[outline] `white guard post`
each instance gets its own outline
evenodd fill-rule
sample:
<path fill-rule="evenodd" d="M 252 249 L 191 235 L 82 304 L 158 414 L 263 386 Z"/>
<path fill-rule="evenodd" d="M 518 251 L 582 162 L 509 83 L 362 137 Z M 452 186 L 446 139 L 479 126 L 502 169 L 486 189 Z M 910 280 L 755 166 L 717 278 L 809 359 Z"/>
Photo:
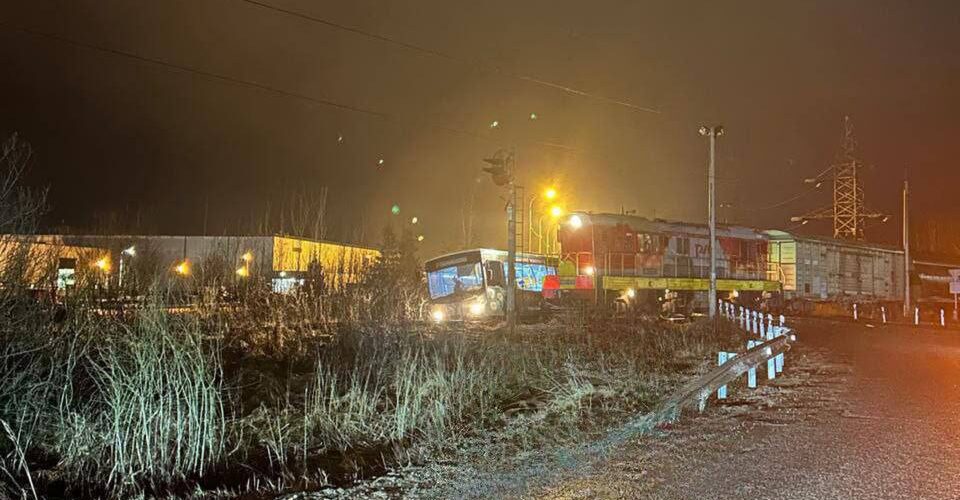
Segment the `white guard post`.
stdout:
<path fill-rule="evenodd" d="M 724 365 L 728 360 L 732 360 L 737 354 L 734 352 L 730 352 L 718 351 L 718 366 Z M 717 389 L 717 395 L 718 399 L 726 399 L 727 395 L 727 386 L 723 385 Z"/>
<path fill-rule="evenodd" d="M 858 321 L 858 306 L 855 302 L 855 304 L 853 304 L 853 317 L 854 321 Z"/>
<path fill-rule="evenodd" d="M 748 388 L 757 388 L 757 366 L 753 366 L 748 369 Z M 756 340 L 747 340 L 747 346 L 748 350 L 753 348 L 761 343 L 760 341 Z"/>
<path fill-rule="evenodd" d="M 919 307 L 915 307 L 914 316 L 914 323 L 915 325 L 919 325 Z"/>
<path fill-rule="evenodd" d="M 882 323 L 885 324 L 887 323 L 887 318 L 885 306 L 881 306 L 882 319 Z"/>
<path fill-rule="evenodd" d="M 945 314 L 944 309 L 941 308 L 940 311 L 940 323 L 941 327 L 945 327 Z"/>

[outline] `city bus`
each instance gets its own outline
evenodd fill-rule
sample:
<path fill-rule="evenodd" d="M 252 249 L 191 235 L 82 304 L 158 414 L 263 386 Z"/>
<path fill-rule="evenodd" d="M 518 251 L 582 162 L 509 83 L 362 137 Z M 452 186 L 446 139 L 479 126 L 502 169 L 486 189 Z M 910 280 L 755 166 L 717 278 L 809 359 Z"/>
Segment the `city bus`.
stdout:
<path fill-rule="evenodd" d="M 471 249 L 443 255 L 425 262 L 425 269 L 430 300 L 429 305 L 429 316 L 434 322 L 455 321 L 475 321 L 505 319 L 506 287 L 508 272 L 508 252 L 494 249 Z M 516 280 L 518 311 L 522 317 L 540 314 L 544 306 L 541 294 L 545 277 L 557 275 L 557 258 L 539 254 L 517 253 Z"/>

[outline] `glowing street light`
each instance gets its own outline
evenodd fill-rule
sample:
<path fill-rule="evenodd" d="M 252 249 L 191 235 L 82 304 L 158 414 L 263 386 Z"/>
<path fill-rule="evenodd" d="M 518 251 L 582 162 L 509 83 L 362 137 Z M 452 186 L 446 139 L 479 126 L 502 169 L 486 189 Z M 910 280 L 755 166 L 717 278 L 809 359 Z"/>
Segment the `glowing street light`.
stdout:
<path fill-rule="evenodd" d="M 137 256 L 136 255 L 136 251 L 135 246 L 131 246 L 123 250 L 123 253 L 131 257 Z"/>
<path fill-rule="evenodd" d="M 93 265 L 101 271 L 107 273 L 110 271 L 110 260 L 109 256 L 104 256 L 96 261 Z"/>
<path fill-rule="evenodd" d="M 253 260 L 254 256 L 253 255 L 250 251 L 246 251 L 241 257 L 241 258 L 244 262 L 249 263 Z"/>
<path fill-rule="evenodd" d="M 551 217 L 556 218 L 560 218 L 563 214 L 563 209 L 558 205 L 553 205 L 550 209 L 550 213 Z"/>
<path fill-rule="evenodd" d="M 418 217 L 415 216 L 411 218 L 411 224 L 417 224 L 419 221 Z"/>
<path fill-rule="evenodd" d="M 552 187 L 548 187 L 544 192 L 544 197 L 548 200 L 552 200 L 556 198 L 558 194 L 557 190 Z"/>
<path fill-rule="evenodd" d="M 190 274 L 190 266 L 188 261 L 184 260 L 177 265 L 174 269 L 176 273 L 182 276 L 186 276 Z"/>
<path fill-rule="evenodd" d="M 420 242 L 424 241 L 424 234 L 423 236 L 422 234 L 417 236 L 417 241 Z"/>
<path fill-rule="evenodd" d="M 499 127 L 499 123 L 497 120 L 493 120 L 489 126 L 491 128 L 495 128 Z"/>

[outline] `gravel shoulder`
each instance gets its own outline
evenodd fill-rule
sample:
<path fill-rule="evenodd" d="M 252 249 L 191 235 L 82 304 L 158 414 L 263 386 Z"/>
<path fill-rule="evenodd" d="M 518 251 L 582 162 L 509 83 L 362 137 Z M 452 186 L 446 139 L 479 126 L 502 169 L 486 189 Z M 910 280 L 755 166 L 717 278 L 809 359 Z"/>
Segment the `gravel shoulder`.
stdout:
<path fill-rule="evenodd" d="M 705 498 L 812 499 L 835 498 L 957 498 L 960 494 L 960 437 L 957 427 L 960 410 L 960 335 L 944 332 L 918 332 L 903 328 L 874 328 L 840 322 L 806 320 L 797 324 L 801 340 L 787 357 L 785 376 L 752 392 L 740 386 L 731 391 L 735 397 L 721 404 L 711 399 L 710 409 L 702 415 L 687 415 L 661 435 L 631 441 L 610 458 L 593 466 L 592 471 L 528 493 L 525 497 L 557 499 L 590 498 Z"/>

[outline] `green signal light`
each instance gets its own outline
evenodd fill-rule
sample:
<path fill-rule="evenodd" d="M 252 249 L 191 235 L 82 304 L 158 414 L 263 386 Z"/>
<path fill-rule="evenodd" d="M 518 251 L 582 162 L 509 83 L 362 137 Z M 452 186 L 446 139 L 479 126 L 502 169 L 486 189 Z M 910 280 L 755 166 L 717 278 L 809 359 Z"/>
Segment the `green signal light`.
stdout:
<path fill-rule="evenodd" d="M 400 211 L 400 209 L 399 205 L 395 204 L 391 207 L 391 213 L 394 215 L 399 215 Z"/>

